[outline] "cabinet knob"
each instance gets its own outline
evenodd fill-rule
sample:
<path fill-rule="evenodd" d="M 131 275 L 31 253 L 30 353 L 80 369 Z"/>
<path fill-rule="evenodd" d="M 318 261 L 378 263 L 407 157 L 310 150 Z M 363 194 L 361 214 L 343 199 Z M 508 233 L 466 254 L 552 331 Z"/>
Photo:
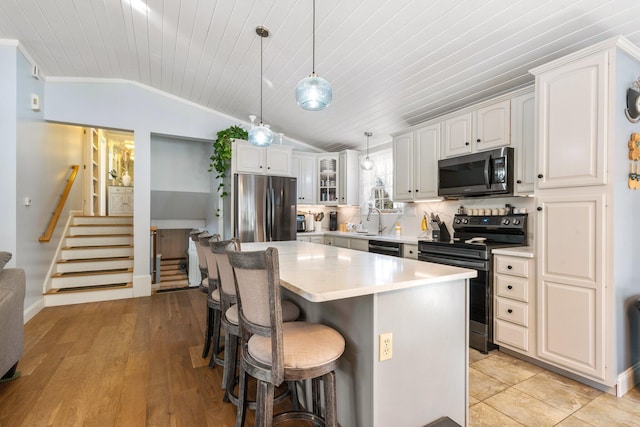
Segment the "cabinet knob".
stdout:
<path fill-rule="evenodd" d="M 259 168 L 262 169 L 263 167 L 264 166 L 260 165 Z"/>
<path fill-rule="evenodd" d="M 415 192 L 418 193 L 419 191 L 420 190 L 416 189 Z"/>
<path fill-rule="evenodd" d="M 413 190 L 408 190 L 409 193 L 413 192 L 411 191 Z"/>
<path fill-rule="evenodd" d="M 522 184 L 522 180 L 517 180 L 517 182 L 516 180 L 517 184 Z"/>
<path fill-rule="evenodd" d="M 542 211 L 542 207 L 537 207 L 537 211 Z"/>
<path fill-rule="evenodd" d="M 478 138 L 476 142 L 479 143 L 481 142 L 481 139 Z"/>
<path fill-rule="evenodd" d="M 465 146 L 469 146 L 471 144 L 469 142 L 465 142 Z"/>
<path fill-rule="evenodd" d="M 511 289 L 512 291 L 513 287 L 512 285 L 508 285 L 507 287 L 510 291 Z"/>
<path fill-rule="evenodd" d="M 511 270 L 513 268 L 510 264 L 509 266 L 508 264 L 507 269 Z"/>
<path fill-rule="evenodd" d="M 507 311 L 509 314 L 513 313 L 513 310 L 512 309 L 508 309 Z"/>
<path fill-rule="evenodd" d="M 536 176 L 540 179 L 544 178 L 543 177 L 543 174 L 539 174 Z"/>
<path fill-rule="evenodd" d="M 270 169 L 270 167 L 267 167 L 267 169 Z"/>

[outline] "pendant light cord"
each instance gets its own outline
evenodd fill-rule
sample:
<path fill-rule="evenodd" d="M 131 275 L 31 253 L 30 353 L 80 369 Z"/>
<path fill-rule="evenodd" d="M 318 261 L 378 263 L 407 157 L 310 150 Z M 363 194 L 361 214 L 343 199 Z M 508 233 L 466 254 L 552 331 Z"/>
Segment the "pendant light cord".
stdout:
<path fill-rule="evenodd" d="M 263 122 L 263 40 L 263 36 L 260 37 L 261 47 L 260 68 L 261 73 L 260 86 L 260 123 L 262 126 Z"/>
<path fill-rule="evenodd" d="M 312 74 L 315 74 L 315 0 L 313 0 L 312 24 L 313 28 L 312 37 Z"/>

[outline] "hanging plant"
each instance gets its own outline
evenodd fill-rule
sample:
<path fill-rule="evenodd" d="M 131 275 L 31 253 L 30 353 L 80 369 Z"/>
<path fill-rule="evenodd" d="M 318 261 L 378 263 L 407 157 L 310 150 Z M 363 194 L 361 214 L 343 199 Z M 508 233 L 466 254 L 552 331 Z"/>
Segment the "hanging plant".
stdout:
<path fill-rule="evenodd" d="M 213 153 L 210 159 L 210 165 L 209 172 L 216 171 L 216 177 L 219 181 L 217 191 L 221 198 L 227 197 L 228 193 L 225 188 L 224 181 L 227 172 L 231 166 L 232 150 L 231 143 L 232 139 L 239 139 L 248 140 L 248 132 L 239 126 L 235 125 L 217 132 L 217 138 L 213 143 Z M 220 216 L 220 209 L 217 210 L 216 216 Z"/>

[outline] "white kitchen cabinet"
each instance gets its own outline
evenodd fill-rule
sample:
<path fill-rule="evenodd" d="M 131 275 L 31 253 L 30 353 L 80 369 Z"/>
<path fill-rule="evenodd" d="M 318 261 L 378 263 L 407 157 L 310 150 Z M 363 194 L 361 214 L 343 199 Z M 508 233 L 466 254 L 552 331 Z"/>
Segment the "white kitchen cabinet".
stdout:
<path fill-rule="evenodd" d="M 293 152 L 292 157 L 292 170 L 293 174 L 297 179 L 297 188 L 298 204 L 306 205 L 309 204 L 316 204 L 317 181 L 318 177 L 317 170 L 317 158 L 315 154 L 309 153 L 301 153 Z"/>
<path fill-rule="evenodd" d="M 502 255 L 494 255 L 494 342 L 499 345 L 527 355 L 535 356 L 535 311 L 536 303 L 533 259 Z"/>
<path fill-rule="evenodd" d="M 604 226 L 606 219 L 606 196 L 602 193 L 579 195 L 564 193 L 542 196 L 537 199 L 538 210 L 536 239 L 538 250 L 538 283 L 537 300 L 538 356 L 542 359 L 600 380 L 605 380 L 605 348 L 602 337 L 606 327 L 604 288 L 606 267 L 605 263 Z"/>
<path fill-rule="evenodd" d="M 368 252 L 368 240 L 364 239 L 355 238 L 351 238 L 350 241 L 349 248 L 355 250 L 361 251 Z"/>
<path fill-rule="evenodd" d="M 444 121 L 443 126 L 442 151 L 441 149 L 442 158 L 446 158 L 461 155 L 468 154 L 472 152 L 474 146 L 472 143 L 472 113 L 466 113 L 449 118 Z"/>
<path fill-rule="evenodd" d="M 534 158 L 535 160 L 535 95 L 533 91 L 516 97 L 511 100 L 511 142 L 515 149 L 515 182 L 514 195 L 528 195 L 533 193 L 535 181 Z"/>
<path fill-rule="evenodd" d="M 320 155 L 317 157 L 318 171 L 318 196 L 317 203 L 327 205 L 337 205 L 339 190 L 338 185 L 340 177 L 338 163 L 339 165 L 339 155 L 336 153 Z"/>
<path fill-rule="evenodd" d="M 606 151 L 607 114 L 614 108 L 609 105 L 609 52 L 604 50 L 576 60 L 542 73 L 536 76 L 536 95 L 538 99 L 538 113 L 537 188 L 542 189 L 591 186 L 607 184 L 605 169 Z M 617 105 L 618 110 L 622 111 L 622 105 Z"/>
<path fill-rule="evenodd" d="M 260 174 L 282 176 L 292 176 L 292 148 L 284 146 L 274 145 L 267 147 L 258 147 L 253 145 L 246 141 L 235 140 L 232 145 L 232 169 L 233 173 L 243 173 Z"/>
<path fill-rule="evenodd" d="M 511 110 L 510 100 L 506 99 L 477 109 L 473 111 L 446 118 L 443 125 L 442 150 L 442 159 L 510 145 L 510 130 L 511 124 L 510 120 Z"/>
<path fill-rule="evenodd" d="M 439 156 L 441 129 L 440 123 L 435 123 L 409 132 L 394 136 L 393 141 L 394 171 L 394 183 L 393 193 L 394 201 L 412 201 L 428 199 L 437 197 L 437 163 Z"/>
<path fill-rule="evenodd" d="M 133 215 L 133 187 L 109 186 L 108 197 L 109 197 L 108 208 L 108 216 Z"/>
<path fill-rule="evenodd" d="M 359 152 L 352 150 L 344 150 L 339 153 L 339 173 L 338 182 L 339 186 L 338 191 L 338 199 L 340 205 L 359 205 Z"/>

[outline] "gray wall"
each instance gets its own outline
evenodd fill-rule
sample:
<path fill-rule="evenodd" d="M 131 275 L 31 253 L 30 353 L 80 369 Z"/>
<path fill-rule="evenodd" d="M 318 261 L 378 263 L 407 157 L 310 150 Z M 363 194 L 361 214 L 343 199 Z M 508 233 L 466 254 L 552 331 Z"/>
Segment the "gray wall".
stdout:
<path fill-rule="evenodd" d="M 614 249 L 613 275 L 615 298 L 615 315 L 617 362 L 617 374 L 621 373 L 631 366 L 640 362 L 640 316 L 632 304 L 636 299 L 640 298 L 640 268 L 638 268 L 638 254 L 640 254 L 640 192 L 628 189 L 629 163 L 627 145 L 632 132 L 640 132 L 640 124 L 634 124 L 628 121 L 624 113 L 627 89 L 632 87 L 632 82 L 640 77 L 640 63 L 625 53 L 618 50 L 616 65 L 616 80 L 615 99 L 612 107 L 615 120 L 615 140 L 609 142 L 615 144 L 614 157 L 609 163 L 613 167 L 608 171 L 614 187 L 614 199 L 607 202 L 613 206 L 614 217 L 613 222 L 614 226 L 613 235 Z"/>

